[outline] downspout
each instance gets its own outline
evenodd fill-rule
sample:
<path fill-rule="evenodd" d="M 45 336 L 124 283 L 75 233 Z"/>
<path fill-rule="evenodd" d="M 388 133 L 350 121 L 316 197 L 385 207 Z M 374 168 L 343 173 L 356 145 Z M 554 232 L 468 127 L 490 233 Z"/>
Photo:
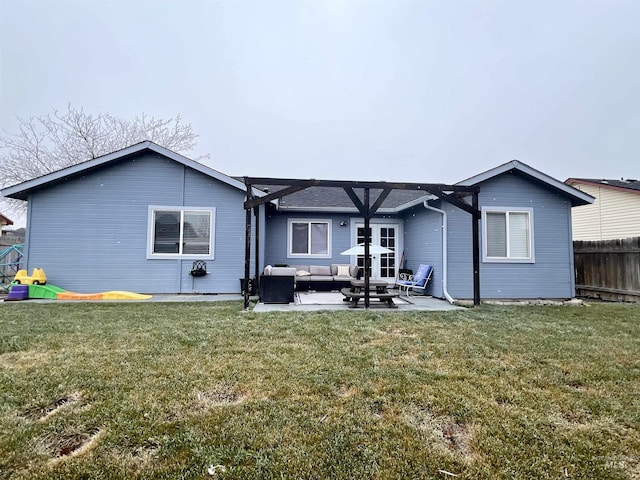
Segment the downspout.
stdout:
<path fill-rule="evenodd" d="M 455 299 L 452 298 L 447 289 L 447 274 L 448 266 L 447 259 L 448 255 L 447 244 L 447 215 L 445 211 L 428 205 L 427 200 L 423 200 L 423 205 L 425 209 L 431 210 L 442 214 L 442 261 L 443 266 L 442 281 L 443 293 L 446 299 L 451 305 L 456 303 Z"/>

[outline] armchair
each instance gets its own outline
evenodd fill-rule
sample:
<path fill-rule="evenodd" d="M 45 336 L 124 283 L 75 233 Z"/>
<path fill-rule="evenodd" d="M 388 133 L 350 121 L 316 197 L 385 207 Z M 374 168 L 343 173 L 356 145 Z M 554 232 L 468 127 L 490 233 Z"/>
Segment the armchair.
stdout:
<path fill-rule="evenodd" d="M 433 266 L 425 264 L 421 264 L 414 275 L 406 274 L 400 274 L 398 279 L 396 281 L 396 285 L 399 289 L 400 295 L 402 295 L 404 290 L 406 297 L 410 296 L 409 291 L 421 290 L 423 294 L 433 273 Z"/>

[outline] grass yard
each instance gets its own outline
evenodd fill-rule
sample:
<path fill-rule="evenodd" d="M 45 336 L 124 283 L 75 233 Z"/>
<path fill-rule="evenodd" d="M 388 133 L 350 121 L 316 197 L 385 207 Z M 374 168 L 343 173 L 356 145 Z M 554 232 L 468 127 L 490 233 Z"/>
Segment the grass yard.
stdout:
<path fill-rule="evenodd" d="M 381 479 L 640 479 L 640 305 L 595 304 L 587 307 L 484 307 L 454 312 L 404 312 L 360 311 L 256 314 L 242 312 L 240 303 L 0 304 L 0 478 L 35 479 L 50 478 Z"/>

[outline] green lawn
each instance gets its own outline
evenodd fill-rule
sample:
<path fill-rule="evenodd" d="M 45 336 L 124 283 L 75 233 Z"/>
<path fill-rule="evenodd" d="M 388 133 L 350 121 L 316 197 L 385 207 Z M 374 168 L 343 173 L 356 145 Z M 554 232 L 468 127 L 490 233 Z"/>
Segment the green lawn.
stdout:
<path fill-rule="evenodd" d="M 599 304 L 583 307 L 484 307 L 454 312 L 412 312 L 360 311 L 256 314 L 241 311 L 241 303 L 157 303 L 33 304 L 17 302 L 0 306 L 0 478 L 206 478 L 501 479 L 640 479 L 640 306 Z"/>

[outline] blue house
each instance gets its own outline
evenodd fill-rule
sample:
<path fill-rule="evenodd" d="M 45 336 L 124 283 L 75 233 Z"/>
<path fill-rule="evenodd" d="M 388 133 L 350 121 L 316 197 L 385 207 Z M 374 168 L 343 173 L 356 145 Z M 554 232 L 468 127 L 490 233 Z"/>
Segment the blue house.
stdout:
<path fill-rule="evenodd" d="M 245 272 L 246 186 L 242 180 L 228 176 L 150 142 L 146 142 L 1 190 L 4 196 L 29 201 L 26 240 L 27 268 L 44 267 L 51 283 L 78 292 L 126 290 L 148 293 L 238 293 Z M 591 203 L 593 198 L 520 162 L 511 161 L 455 185 L 478 188 L 481 299 L 546 298 L 571 298 L 575 293 L 571 228 L 571 207 Z M 388 247 L 393 253 L 373 256 L 370 275 L 393 282 L 400 268 L 416 269 L 420 263 L 429 263 L 435 267 L 428 293 L 436 297 L 452 299 L 473 299 L 472 217 L 452 201 L 418 190 L 391 190 L 369 222 L 372 242 Z M 268 264 L 317 265 L 362 263 L 362 257 L 345 257 L 339 253 L 364 239 L 364 219 L 344 189 L 333 187 L 310 187 L 265 203 L 249 212 L 259 218 L 251 224 L 258 245 L 252 244 L 251 274 Z M 252 185 L 251 196 L 267 197 L 280 186 Z M 200 278 L 189 275 L 194 261 L 206 261 L 208 274 Z"/>

